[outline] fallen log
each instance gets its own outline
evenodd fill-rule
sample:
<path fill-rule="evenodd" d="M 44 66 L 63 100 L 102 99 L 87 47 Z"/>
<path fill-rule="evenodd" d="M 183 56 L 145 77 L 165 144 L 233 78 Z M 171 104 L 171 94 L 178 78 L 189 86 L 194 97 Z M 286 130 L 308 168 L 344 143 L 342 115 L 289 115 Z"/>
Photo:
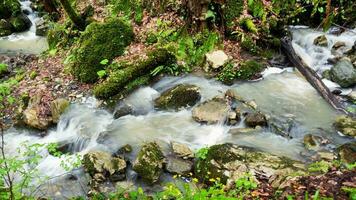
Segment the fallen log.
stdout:
<path fill-rule="evenodd" d="M 287 55 L 289 59 L 292 63 L 301 73 L 306 79 L 319 93 L 333 108 L 346 114 L 352 116 L 353 114 L 347 111 L 339 101 L 334 95 L 326 86 L 322 81 L 317 73 L 303 62 L 303 61 L 296 53 L 292 45 L 292 40 L 288 37 L 286 37 L 281 40 L 282 44 L 282 48 L 286 51 L 284 51 Z"/>

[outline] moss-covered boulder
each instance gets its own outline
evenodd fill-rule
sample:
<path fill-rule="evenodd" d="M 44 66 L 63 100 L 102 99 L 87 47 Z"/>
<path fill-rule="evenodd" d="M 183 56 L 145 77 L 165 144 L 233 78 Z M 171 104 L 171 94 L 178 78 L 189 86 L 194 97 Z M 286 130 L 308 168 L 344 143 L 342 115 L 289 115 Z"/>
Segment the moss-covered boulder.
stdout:
<path fill-rule="evenodd" d="M 337 148 L 338 152 L 339 158 L 342 162 L 350 164 L 354 164 L 356 161 L 356 142 L 352 142 L 350 143 L 346 143 Z"/>
<path fill-rule="evenodd" d="M 84 168 L 94 180 L 99 182 L 104 181 L 108 179 L 115 181 L 123 180 L 125 177 L 126 161 L 120 158 L 114 157 L 113 157 L 108 153 L 100 151 L 94 151 L 88 153 L 84 155 L 82 162 Z"/>
<path fill-rule="evenodd" d="M 159 147 L 157 143 L 153 142 L 149 143 L 147 143 L 143 145 L 136 158 L 133 164 L 133 170 L 138 173 L 141 178 L 145 181 L 150 184 L 157 182 L 162 172 L 164 157 L 160 147 Z"/>
<path fill-rule="evenodd" d="M 21 12 L 21 6 L 18 0 L 4 0 L 0 2 L 0 19 L 6 19 L 11 17 L 12 16 L 16 16 L 20 14 Z"/>
<path fill-rule="evenodd" d="M 60 118 L 60 115 L 67 109 L 70 104 L 71 103 L 67 100 L 62 98 L 60 98 L 51 102 L 51 106 L 52 120 L 54 123 L 58 123 Z"/>
<path fill-rule="evenodd" d="M 163 92 L 159 98 L 155 99 L 155 107 L 162 109 L 177 109 L 188 106 L 192 106 L 194 105 L 200 100 L 201 96 L 199 91 L 199 87 L 195 86 L 196 85 L 184 84 L 180 84 Z"/>
<path fill-rule="evenodd" d="M 120 63 L 116 63 L 116 66 L 122 66 L 118 69 L 115 69 L 110 73 L 108 78 L 103 82 L 98 85 L 94 88 L 94 95 L 98 98 L 105 99 L 113 96 L 121 92 L 126 89 L 129 84 L 134 86 L 143 81 L 140 77 L 144 77 L 157 67 L 162 66 L 167 66 L 172 64 L 176 62 L 176 58 L 172 53 L 165 49 L 155 49 L 149 52 L 148 52 L 146 56 L 142 56 L 140 59 L 129 62 Z M 129 83 L 135 82 L 132 84 Z M 146 80 L 146 78 L 142 79 Z"/>
<path fill-rule="evenodd" d="M 250 79 L 255 76 L 256 76 L 256 74 L 262 71 L 263 67 L 264 66 L 260 63 L 256 61 L 252 60 L 250 60 L 240 63 L 239 68 L 236 73 L 236 77 L 241 80 L 246 80 Z"/>
<path fill-rule="evenodd" d="M 256 149 L 245 147 L 239 147 L 239 146 L 227 143 L 227 144 L 214 145 L 210 147 L 205 155 L 199 157 L 195 164 L 195 175 L 202 181 L 209 184 L 211 179 L 215 180 L 219 177 L 222 183 L 231 183 L 247 173 L 256 174 L 261 174 L 269 179 L 271 183 L 279 182 L 279 183 L 292 173 L 298 171 L 303 171 L 304 167 L 301 163 L 289 159 L 284 157 L 279 157 L 268 153 L 257 151 Z"/>
<path fill-rule="evenodd" d="M 31 27 L 32 23 L 28 17 L 24 14 L 21 14 L 15 17 L 10 18 L 10 20 L 9 21 L 12 26 L 14 31 L 17 32 L 22 32 L 27 30 Z"/>
<path fill-rule="evenodd" d="M 12 26 L 9 22 L 4 19 L 1 19 L 0 22 L 0 37 L 7 36 L 12 34 Z"/>
<path fill-rule="evenodd" d="M 335 128 L 339 131 L 345 135 L 353 137 L 356 137 L 356 119 L 349 116 L 339 116 L 336 120 L 334 124 Z"/>
<path fill-rule="evenodd" d="M 315 38 L 313 44 L 319 46 L 327 47 L 328 45 L 328 41 L 325 35 L 321 35 Z"/>
<path fill-rule="evenodd" d="M 110 19 L 104 23 L 96 22 L 89 24 L 77 43 L 73 48 L 71 52 L 71 61 L 69 64 L 72 74 L 81 81 L 84 82 L 91 83 L 95 82 L 98 78 L 97 72 L 103 69 L 103 65 L 99 64 L 102 60 L 106 59 L 110 60 L 117 56 L 119 56 L 123 54 L 125 50 L 125 47 L 129 45 L 133 39 L 134 35 L 133 34 L 132 28 L 128 23 L 123 21 L 119 19 Z"/>

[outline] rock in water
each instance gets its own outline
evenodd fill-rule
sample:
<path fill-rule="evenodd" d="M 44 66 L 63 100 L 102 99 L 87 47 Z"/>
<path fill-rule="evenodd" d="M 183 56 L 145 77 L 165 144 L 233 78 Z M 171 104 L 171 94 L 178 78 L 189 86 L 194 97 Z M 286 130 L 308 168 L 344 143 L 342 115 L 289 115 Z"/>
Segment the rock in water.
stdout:
<path fill-rule="evenodd" d="M 341 145 L 338 149 L 338 154 L 341 161 L 350 164 L 354 164 L 356 161 L 356 142 L 350 142 L 352 143 L 348 143 Z"/>
<path fill-rule="evenodd" d="M 175 142 L 171 142 L 171 144 L 173 152 L 177 157 L 185 159 L 190 159 L 194 158 L 194 152 L 187 146 L 183 144 Z"/>
<path fill-rule="evenodd" d="M 221 50 L 217 50 L 206 54 L 206 60 L 208 65 L 213 69 L 217 69 L 223 66 L 228 62 L 229 58 L 225 53 L 225 52 Z"/>
<path fill-rule="evenodd" d="M 337 118 L 334 124 L 335 128 L 339 131 L 345 135 L 353 137 L 356 137 L 356 119 L 348 116 L 341 116 Z"/>
<path fill-rule="evenodd" d="M 164 157 L 160 147 L 159 147 L 157 143 L 153 142 L 149 143 L 144 144 L 138 154 L 136 159 L 133 164 L 133 170 L 138 173 L 141 178 L 145 181 L 150 184 L 157 182 L 162 172 Z"/>
<path fill-rule="evenodd" d="M 188 106 L 192 106 L 194 105 L 200 100 L 201 96 L 199 91 L 199 87 L 195 86 L 196 85 L 184 84 L 180 84 L 164 92 L 163 92 L 161 96 L 155 100 L 155 107 L 162 109 L 177 109 Z"/>
<path fill-rule="evenodd" d="M 126 104 L 123 104 L 119 106 L 114 113 L 114 119 L 118 119 L 119 118 L 127 115 L 132 114 L 133 110 L 132 107 Z"/>
<path fill-rule="evenodd" d="M 124 159 L 113 157 L 108 153 L 100 151 L 94 151 L 88 153 L 84 155 L 82 162 L 83 165 L 86 171 L 90 174 L 92 178 L 99 182 L 103 181 L 108 178 L 113 181 L 117 181 L 125 179 L 125 175 L 126 163 Z"/>
<path fill-rule="evenodd" d="M 246 117 L 245 122 L 247 126 L 252 127 L 261 126 L 265 126 L 267 125 L 267 121 L 265 115 L 264 115 L 261 113 L 249 113 Z"/>
<path fill-rule="evenodd" d="M 351 87 L 355 85 L 356 83 L 356 70 L 353 65 L 350 61 L 346 59 L 341 59 L 336 65 L 331 68 L 330 73 L 331 80 L 339 84 L 340 86 L 345 87 Z"/>
<path fill-rule="evenodd" d="M 192 116 L 195 121 L 203 123 L 212 124 L 220 122 L 224 122 L 227 116 L 229 109 L 230 109 L 228 103 L 225 99 L 216 97 L 211 100 L 209 100 L 199 105 L 192 110 Z"/>
<path fill-rule="evenodd" d="M 31 98 L 28 107 L 24 110 L 23 115 L 23 119 L 25 124 L 32 128 L 38 129 L 41 130 L 46 130 L 49 126 L 52 120 L 53 119 L 48 118 L 44 118 L 40 117 L 40 106 L 42 95 L 40 94 L 37 95 Z"/>
<path fill-rule="evenodd" d="M 48 25 L 44 19 L 42 17 L 40 20 L 36 22 L 36 35 L 39 36 L 47 36 L 48 29 L 49 29 Z"/>
<path fill-rule="evenodd" d="M 300 163 L 283 157 L 279 157 L 268 153 L 258 151 L 252 148 L 244 147 L 239 147 L 239 146 L 227 143 L 225 144 L 214 145 L 209 148 L 205 158 L 199 158 L 195 164 L 195 175 L 202 181 L 208 184 L 211 184 L 210 179 L 220 178 L 222 183 L 231 183 L 242 177 L 248 172 L 252 174 L 259 174 L 265 176 L 270 180 L 272 185 L 279 186 L 280 181 L 285 179 L 288 175 L 297 171 L 302 171 L 304 166 Z M 279 178 L 276 178 L 278 174 Z"/>
<path fill-rule="evenodd" d="M 51 110 L 53 123 L 58 123 L 60 118 L 60 115 L 64 113 L 64 111 L 68 108 L 70 104 L 68 100 L 61 98 L 60 98 L 51 102 Z"/>
<path fill-rule="evenodd" d="M 10 18 L 10 20 L 9 21 L 13 28 L 15 32 L 22 32 L 28 30 L 31 26 L 32 24 L 30 20 L 25 14 L 21 14 L 21 15 L 14 17 Z"/>
<path fill-rule="evenodd" d="M 172 157 L 174 156 L 170 156 L 166 158 L 165 164 L 165 168 L 169 173 L 183 175 L 188 175 L 191 171 L 193 167 L 193 163 L 190 161 L 184 160 L 180 158 Z"/>
<path fill-rule="evenodd" d="M 315 37 L 314 44 L 314 45 L 326 47 L 328 46 L 328 41 L 325 35 L 322 35 L 318 36 L 316 39 Z"/>

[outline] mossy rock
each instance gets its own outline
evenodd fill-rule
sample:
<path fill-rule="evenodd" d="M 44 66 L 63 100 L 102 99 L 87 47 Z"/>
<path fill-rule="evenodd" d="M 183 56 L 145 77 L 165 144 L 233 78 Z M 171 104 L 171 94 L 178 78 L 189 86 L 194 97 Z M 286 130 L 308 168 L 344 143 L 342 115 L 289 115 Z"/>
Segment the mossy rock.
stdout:
<path fill-rule="evenodd" d="M 356 142 L 349 142 L 351 143 L 346 143 L 337 148 L 338 152 L 339 158 L 342 162 L 349 164 L 354 164 L 356 161 Z"/>
<path fill-rule="evenodd" d="M 0 37 L 7 36 L 12 34 L 12 29 L 13 29 L 11 24 L 7 21 L 5 19 L 1 19 L 0 22 Z"/>
<path fill-rule="evenodd" d="M 172 64 L 176 62 L 176 58 L 172 53 L 165 49 L 155 49 L 149 52 L 148 52 L 146 57 L 142 59 L 133 61 L 130 63 L 125 62 L 124 65 L 126 66 L 121 69 L 114 70 L 105 81 L 101 83 L 94 88 L 94 95 L 98 98 L 103 99 L 111 97 L 125 90 L 128 85 L 128 83 L 132 83 L 132 81 L 137 80 L 130 86 L 137 86 L 137 84 L 142 83 L 142 81 L 147 80 L 147 78 L 139 79 L 137 78 L 144 77 L 157 67 L 162 66 L 167 66 Z"/>
<path fill-rule="evenodd" d="M 119 56 L 123 54 L 125 50 L 125 47 L 129 45 L 133 39 L 134 35 L 131 26 L 126 22 L 122 20 L 118 19 L 110 19 L 103 23 L 95 22 L 88 25 L 86 29 L 78 41 L 78 45 L 73 47 L 71 53 L 72 58 L 69 66 L 73 75 L 82 82 L 91 83 L 95 82 L 98 78 L 97 71 L 103 70 L 104 66 L 99 63 L 105 59 L 111 60 L 117 56 Z"/>
<path fill-rule="evenodd" d="M 345 135 L 353 137 L 356 137 L 356 119 L 348 116 L 339 116 L 336 120 L 334 124 L 335 128 L 339 131 Z"/>
<path fill-rule="evenodd" d="M 240 175 L 244 175 L 249 172 L 259 171 L 268 177 L 273 177 L 274 174 L 279 174 L 282 172 L 285 177 L 289 175 L 285 171 L 291 172 L 298 170 L 303 171 L 304 167 L 301 163 L 288 159 L 288 158 L 276 156 L 269 153 L 258 151 L 256 149 L 247 147 L 241 147 L 228 143 L 225 144 L 214 145 L 209 148 L 205 157 L 198 157 L 198 158 L 195 164 L 195 175 L 203 182 L 207 184 L 211 184 L 210 180 L 219 178 L 223 184 L 236 180 Z"/>
<path fill-rule="evenodd" d="M 18 0 L 4 0 L 0 2 L 0 19 L 6 19 L 11 17 L 12 16 L 16 16 L 20 14 L 21 12 L 21 6 Z"/>
<path fill-rule="evenodd" d="M 250 60 L 240 63 L 239 69 L 237 71 L 237 75 L 236 75 L 238 79 L 243 80 L 247 80 L 253 77 L 258 73 L 262 71 L 263 67 L 264 66 L 260 63 L 256 61 L 252 60 Z"/>
<path fill-rule="evenodd" d="M 159 147 L 157 143 L 153 142 L 151 142 L 143 145 L 137 156 L 137 157 L 133 164 L 133 170 L 138 173 L 141 178 L 146 182 L 150 184 L 157 182 L 162 172 L 164 157 L 160 147 Z"/>
<path fill-rule="evenodd" d="M 27 30 L 31 27 L 32 23 L 28 17 L 24 14 L 22 14 L 15 17 L 10 18 L 10 20 L 9 21 L 12 26 L 14 31 L 17 32 L 22 32 Z"/>
<path fill-rule="evenodd" d="M 199 91 L 199 87 L 195 86 L 196 85 L 185 84 L 181 84 L 169 89 L 161 94 L 161 96 L 155 100 L 155 107 L 162 109 L 178 109 L 183 107 L 192 106 L 194 105 L 200 100 L 201 96 Z"/>

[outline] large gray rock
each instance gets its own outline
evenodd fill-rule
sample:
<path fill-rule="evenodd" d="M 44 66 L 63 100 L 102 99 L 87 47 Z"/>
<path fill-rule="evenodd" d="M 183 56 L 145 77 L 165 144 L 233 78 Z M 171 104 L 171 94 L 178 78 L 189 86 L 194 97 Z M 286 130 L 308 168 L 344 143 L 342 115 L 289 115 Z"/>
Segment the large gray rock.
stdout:
<path fill-rule="evenodd" d="M 155 100 L 155 107 L 162 109 L 178 109 L 183 107 L 192 106 L 194 105 L 200 100 L 201 96 L 199 91 L 199 87 L 195 86 L 196 85 L 184 84 L 180 84 L 164 92 L 163 92 L 161 96 Z"/>
<path fill-rule="evenodd" d="M 346 59 L 341 59 L 336 65 L 331 68 L 330 73 L 331 80 L 339 84 L 340 86 L 345 87 L 351 87 L 355 85 L 356 83 L 356 70 L 353 65 L 350 61 Z"/>
<path fill-rule="evenodd" d="M 125 178 L 126 161 L 120 158 L 116 157 L 112 157 L 109 153 L 100 151 L 94 151 L 88 153 L 84 155 L 82 162 L 84 168 L 90 175 L 94 180 L 99 182 L 104 181 L 107 179 L 111 179 L 109 180 L 114 181 L 124 180 Z"/>
<path fill-rule="evenodd" d="M 217 50 L 206 54 L 206 59 L 208 66 L 209 66 L 213 69 L 217 69 L 223 66 L 229 61 L 229 57 L 225 54 L 225 52 L 221 50 Z"/>
<path fill-rule="evenodd" d="M 180 158 L 186 159 L 190 159 L 194 158 L 194 153 L 187 145 L 176 142 L 171 142 L 172 150 L 175 155 Z"/>
<path fill-rule="evenodd" d="M 180 158 L 172 157 L 174 156 L 170 156 L 165 159 L 165 170 L 172 174 L 187 175 L 191 172 L 193 167 L 193 163 L 190 161 L 184 160 Z"/>
<path fill-rule="evenodd" d="M 157 143 L 153 142 L 149 143 L 147 143 L 143 145 L 137 156 L 137 157 L 133 163 L 133 170 L 138 173 L 141 178 L 145 181 L 150 184 L 152 184 L 158 181 L 160 176 L 162 172 L 164 157 L 160 147 L 159 147 Z"/>
<path fill-rule="evenodd" d="M 230 109 L 228 103 L 225 99 L 216 97 L 211 100 L 209 100 L 199 105 L 192 110 L 192 116 L 195 121 L 203 123 L 212 124 L 220 122 L 224 122 Z"/>
<path fill-rule="evenodd" d="M 41 105 L 40 106 L 42 96 L 43 95 L 39 94 L 30 99 L 28 107 L 23 111 L 23 120 L 26 125 L 32 128 L 38 129 L 41 130 L 46 130 L 49 126 L 50 125 L 52 120 L 50 117 L 46 118 L 41 117 L 40 115 Z"/>

